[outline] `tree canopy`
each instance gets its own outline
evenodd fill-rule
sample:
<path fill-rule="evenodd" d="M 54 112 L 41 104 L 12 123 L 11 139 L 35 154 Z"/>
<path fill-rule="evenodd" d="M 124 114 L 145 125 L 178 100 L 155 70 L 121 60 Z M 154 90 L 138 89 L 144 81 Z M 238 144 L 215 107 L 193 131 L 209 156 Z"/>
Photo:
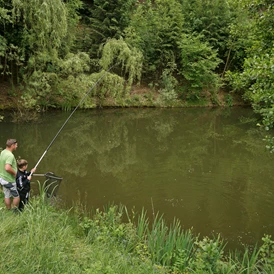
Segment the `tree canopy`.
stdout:
<path fill-rule="evenodd" d="M 83 89 L 89 86 L 111 65 L 116 64 L 109 72 L 106 81 L 104 96 L 99 95 L 95 92 L 86 107 L 101 105 L 103 100 L 112 100 L 114 105 L 125 106 L 150 100 L 151 105 L 159 105 L 179 104 L 184 101 L 197 101 L 209 96 L 213 104 L 218 104 L 217 95 L 221 88 L 229 94 L 238 94 L 253 106 L 255 112 L 260 114 L 266 129 L 272 128 L 274 123 L 273 57 L 274 21 L 272 0 L 229 0 L 225 1 L 217 0 L 210 1 L 198 0 L 150 0 L 102 1 L 60 0 L 0 0 L 0 68 L 2 81 L 8 81 L 17 87 L 25 107 L 72 107 L 82 93 L 79 89 L 79 82 Z M 129 98 L 132 86 L 138 84 L 144 85 L 160 95 L 155 97 L 149 94 L 144 97 Z"/>

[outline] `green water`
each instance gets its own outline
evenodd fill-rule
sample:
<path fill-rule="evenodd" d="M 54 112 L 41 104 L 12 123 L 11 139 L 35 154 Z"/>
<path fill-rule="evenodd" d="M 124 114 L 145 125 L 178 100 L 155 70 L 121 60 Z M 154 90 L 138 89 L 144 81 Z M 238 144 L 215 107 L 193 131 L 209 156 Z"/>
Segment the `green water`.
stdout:
<path fill-rule="evenodd" d="M 265 151 L 265 144 L 263 140 L 265 132 L 256 127 L 256 118 L 251 110 L 247 108 L 217 109 L 197 108 L 187 109 L 123 109 L 76 111 L 56 139 L 38 166 L 37 173 L 53 172 L 64 178 L 57 193 L 63 205 L 68 208 L 80 200 L 88 208 L 101 208 L 111 202 L 123 204 L 139 212 L 144 206 L 149 216 L 158 211 L 163 214 L 167 222 L 171 222 L 175 218 L 179 218 L 184 228 L 193 228 L 194 233 L 211 236 L 219 233 L 228 242 L 228 247 L 239 248 L 244 245 L 252 245 L 259 242 L 264 233 L 274 234 L 274 209 L 273 155 Z M 52 112 L 43 115 L 37 122 L 13 124 L 5 121 L 0 124 L 0 146 L 4 146 L 6 139 L 10 137 L 18 139 L 19 145 L 14 156 L 28 159 L 30 168 L 36 164 L 70 113 Z"/>

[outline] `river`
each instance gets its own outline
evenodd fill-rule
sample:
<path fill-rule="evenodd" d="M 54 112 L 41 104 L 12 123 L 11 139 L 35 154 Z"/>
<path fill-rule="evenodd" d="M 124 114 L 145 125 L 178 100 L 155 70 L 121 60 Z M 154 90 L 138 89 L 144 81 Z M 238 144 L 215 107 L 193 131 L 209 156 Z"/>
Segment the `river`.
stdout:
<path fill-rule="evenodd" d="M 179 218 L 184 229 L 193 228 L 193 233 L 211 237 L 220 233 L 230 248 L 240 248 L 245 245 L 253 245 L 261 240 L 263 234 L 274 234 L 274 209 L 273 155 L 266 151 L 263 139 L 267 133 L 256 126 L 256 117 L 250 108 L 236 107 L 234 108 L 136 109 L 77 110 L 73 115 L 49 148 L 38 166 L 36 173 L 44 174 L 49 171 L 64 178 L 58 190 L 58 197 L 65 209 L 81 202 L 89 209 L 101 208 L 109 203 L 122 204 L 138 212 L 144 207 L 150 217 L 155 211 L 163 214 L 167 223 L 172 222 L 174 218 Z M 17 138 L 19 147 L 15 153 L 16 158 L 26 158 L 29 162 L 29 170 L 36 164 L 71 113 L 54 111 L 43 114 L 37 121 L 29 123 L 22 122 L 15 124 L 6 119 L 0 123 L 0 146 L 4 147 L 7 138 Z M 41 178 L 33 177 L 33 181 L 35 185 Z"/>

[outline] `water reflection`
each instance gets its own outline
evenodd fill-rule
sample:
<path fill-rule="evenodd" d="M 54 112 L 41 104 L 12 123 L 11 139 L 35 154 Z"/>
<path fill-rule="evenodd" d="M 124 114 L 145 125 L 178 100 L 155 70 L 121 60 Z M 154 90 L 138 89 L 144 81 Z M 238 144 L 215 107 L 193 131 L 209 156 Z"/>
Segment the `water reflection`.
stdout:
<path fill-rule="evenodd" d="M 193 227 L 194 232 L 209 236 L 213 233 L 220 233 L 229 243 L 230 247 L 238 247 L 242 244 L 254 244 L 266 233 L 273 234 L 274 219 L 272 212 L 274 187 L 272 183 L 273 171 L 273 156 L 264 150 L 264 132 L 254 126 L 256 122 L 251 110 L 243 108 L 223 109 L 194 109 L 120 109 L 85 111 L 77 111 L 64 128 L 38 167 L 39 174 L 51 171 L 64 178 L 59 193 L 64 202 L 64 206 L 72 206 L 79 197 L 89 207 L 102 207 L 109 202 L 122 203 L 130 208 L 134 207 L 139 211 L 143 206 L 152 215 L 152 201 L 155 210 L 164 213 L 165 219 L 169 222 L 175 217 L 179 218 L 185 228 Z M 18 139 L 19 147 L 15 156 L 27 158 L 30 164 L 34 166 L 68 116 L 68 113 L 53 112 L 44 115 L 37 123 L 15 125 L 7 122 L 0 123 L 1 143 L 5 143 L 6 138 L 11 136 Z"/>

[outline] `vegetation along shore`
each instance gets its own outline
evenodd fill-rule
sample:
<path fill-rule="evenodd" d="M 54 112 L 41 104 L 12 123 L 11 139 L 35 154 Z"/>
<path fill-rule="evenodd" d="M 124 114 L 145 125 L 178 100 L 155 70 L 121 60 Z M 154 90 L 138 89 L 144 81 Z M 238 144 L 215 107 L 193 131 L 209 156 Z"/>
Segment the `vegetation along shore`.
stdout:
<path fill-rule="evenodd" d="M 69 210 L 58 209 L 58 205 L 53 205 L 51 200 L 46 197 L 45 192 L 40 186 L 40 195 L 33 198 L 22 213 L 17 214 L 3 209 L 4 203 L 1 204 L 0 216 L 1 222 L 0 232 L 2 236 L 1 245 L 1 256 L 0 273 L 6 273 L 10 272 L 17 273 L 88 273 L 96 274 L 107 273 L 141 273 L 145 274 L 152 273 L 236 273 L 273 273 L 274 242 L 267 234 L 263 239 L 263 245 L 241 251 L 225 251 L 225 245 L 220 236 L 211 239 L 208 237 L 200 238 L 194 235 L 191 230 L 183 231 L 179 222 L 175 220 L 172 226 L 167 226 L 163 218 L 157 214 L 153 222 L 149 223 L 145 210 L 138 214 L 122 206 L 110 205 L 100 212 L 99 208 L 93 212 L 87 212 L 83 206 L 75 206 Z"/>
<path fill-rule="evenodd" d="M 272 129 L 274 117 L 273 113 L 273 4 L 267 0 L 223 1 L 215 0 L 208 2 L 200 0 L 191 1 L 177 0 L 144 0 L 108 1 L 103 4 L 97 1 L 80 0 L 34 1 L 25 0 L 19 1 L 2 1 L 0 12 L 1 17 L 0 48 L 0 109 L 17 109 L 19 113 L 30 111 L 39 112 L 54 108 L 69 110 L 76 106 L 85 93 L 90 90 L 88 96 L 81 104 L 80 108 L 111 107 L 173 107 L 198 106 L 231 106 L 237 104 L 248 104 L 259 114 L 266 129 Z"/>

